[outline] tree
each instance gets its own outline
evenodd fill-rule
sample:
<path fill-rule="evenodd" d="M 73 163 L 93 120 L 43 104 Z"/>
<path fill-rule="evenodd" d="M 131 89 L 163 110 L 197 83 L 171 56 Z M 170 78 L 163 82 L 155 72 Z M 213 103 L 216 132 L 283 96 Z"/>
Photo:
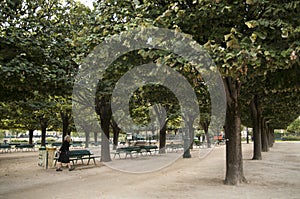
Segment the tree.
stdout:
<path fill-rule="evenodd" d="M 119 125 L 113 120 L 115 119 L 112 119 L 111 124 L 113 131 L 113 149 L 116 149 L 118 145 L 118 140 L 120 132 L 121 129 L 117 126 Z"/>
<path fill-rule="evenodd" d="M 290 132 L 292 132 L 296 134 L 300 132 L 300 118 L 299 117 L 287 127 L 287 130 Z"/>
<path fill-rule="evenodd" d="M 72 101 L 71 97 L 57 96 L 53 96 L 55 97 L 50 97 L 54 104 L 55 102 L 55 107 L 57 111 L 58 116 L 56 117 L 60 118 L 62 126 L 61 124 L 60 129 L 62 129 L 62 142 L 64 141 L 64 137 L 71 134 L 72 130 L 75 130 L 72 113 Z"/>
<path fill-rule="evenodd" d="M 271 128 L 273 122 L 269 123 L 270 118 L 274 118 L 274 115 L 269 115 L 265 109 L 271 104 L 269 100 L 272 99 L 271 91 L 281 90 L 285 87 L 291 87 L 291 82 L 287 81 L 283 84 L 282 80 L 287 80 L 294 76 L 290 73 L 284 78 L 286 71 L 289 71 L 293 64 L 290 55 L 293 54 L 293 50 L 297 36 L 294 31 L 298 26 L 293 19 L 295 18 L 293 11 L 299 9 L 299 2 L 290 2 L 278 1 L 271 4 L 263 2 L 258 3 L 258 2 L 251 1 L 248 6 L 250 15 L 249 21 L 245 22 L 251 34 L 250 38 L 254 45 L 260 46 L 263 54 L 259 52 L 258 57 L 258 65 L 261 67 L 256 69 L 257 73 L 253 76 L 248 78 L 250 87 L 246 87 L 249 94 L 249 89 L 252 94 L 251 110 L 259 113 L 253 115 L 252 119 L 256 126 L 253 123 L 254 131 L 254 155 L 253 159 L 261 159 L 261 155 L 260 152 L 263 144 L 263 151 L 268 151 L 268 146 L 267 141 L 268 133 L 266 134 L 267 129 L 265 127 Z M 280 13 L 280 19 L 272 18 L 270 12 L 276 12 Z M 281 104 L 280 106 L 289 106 L 287 101 Z M 275 110 L 280 107 L 271 107 Z"/>
<path fill-rule="evenodd" d="M 0 56 L 0 75 L 1 79 L 0 84 L 0 94 L 2 102 L 14 101 L 28 107 L 35 107 L 37 98 L 42 109 L 48 112 L 48 102 L 49 96 L 71 96 L 74 78 L 78 68 L 77 62 L 87 50 L 84 45 L 81 45 L 81 40 L 80 36 L 86 27 L 89 9 L 81 4 L 71 0 L 66 2 L 49 0 L 41 2 L 36 0 L 34 1 L 25 0 L 13 1 L 3 0 L 1 4 L 1 17 L 0 21 L 1 35 L 0 43 L 1 47 Z M 57 112 L 52 112 L 52 116 L 45 114 L 40 112 L 30 113 L 35 120 L 39 120 L 43 133 L 42 143 L 45 144 L 45 135 L 47 126 Z M 70 129 L 67 129 L 71 119 L 70 109 L 59 110 L 63 123 L 63 135 L 70 133 Z M 33 129 L 29 126 L 31 133 Z"/>
<path fill-rule="evenodd" d="M 256 160 L 260 160 L 262 159 L 261 152 L 262 148 L 261 147 L 261 113 L 262 115 L 261 110 L 258 106 L 257 97 L 255 95 L 251 101 L 250 107 L 252 116 L 252 123 L 253 121 L 252 127 L 253 125 L 254 146 L 253 159 Z"/>
<path fill-rule="evenodd" d="M 26 97 L 33 97 L 34 92 L 39 92 L 40 95 L 53 93 L 60 94 L 65 94 L 65 90 L 72 88 L 72 78 L 78 67 L 74 61 L 78 53 L 77 46 L 72 43 L 77 41 L 72 38 L 83 26 L 75 24 L 76 18 L 86 13 L 73 14 L 82 9 L 73 2 L 69 0 L 65 6 L 60 2 L 49 0 L 42 3 L 38 1 L 19 1 L 18 6 L 14 7 L 16 9 L 10 9 L 10 1 L 5 1 L 1 18 L 1 25 L 2 35 L 1 44 L 3 48 L 1 55 L 1 90 L 3 95 L 2 100 L 11 99 L 17 100 Z M 7 50 L 12 53 L 6 53 Z"/>
<path fill-rule="evenodd" d="M 109 141 L 110 135 L 109 137 L 110 132 L 109 130 L 111 117 L 112 115 L 110 104 L 108 100 L 104 97 L 103 96 L 100 100 L 100 102 L 97 101 L 98 99 L 97 97 L 96 99 L 96 111 L 99 116 L 100 116 L 101 122 L 101 128 L 103 132 L 101 134 L 101 161 L 106 162 L 107 162 L 111 161 L 109 145 Z"/>

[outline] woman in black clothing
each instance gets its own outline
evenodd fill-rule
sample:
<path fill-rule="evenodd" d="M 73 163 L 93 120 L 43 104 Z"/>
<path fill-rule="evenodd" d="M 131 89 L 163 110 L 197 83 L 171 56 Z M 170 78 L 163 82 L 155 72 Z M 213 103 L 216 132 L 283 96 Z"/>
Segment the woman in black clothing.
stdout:
<path fill-rule="evenodd" d="M 65 135 L 64 141 L 58 152 L 59 153 L 58 164 L 56 171 L 62 171 L 61 167 L 62 165 L 62 163 L 66 163 L 68 165 L 69 171 L 71 171 L 75 168 L 73 167 L 71 167 L 69 157 L 69 151 L 70 141 L 71 139 L 69 135 L 67 135 L 66 137 Z"/>

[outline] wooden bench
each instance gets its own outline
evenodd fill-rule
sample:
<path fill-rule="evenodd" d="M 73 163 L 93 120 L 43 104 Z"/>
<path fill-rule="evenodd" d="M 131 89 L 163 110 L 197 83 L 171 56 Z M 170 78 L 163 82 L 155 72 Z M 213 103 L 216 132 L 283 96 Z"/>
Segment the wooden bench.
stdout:
<path fill-rule="evenodd" d="M 131 159 L 133 157 L 132 154 L 133 154 L 137 153 L 135 154 L 141 153 L 141 147 L 139 146 L 129 146 L 127 147 L 117 148 L 114 154 L 114 159 L 116 155 L 120 156 L 118 157 L 121 158 L 120 154 L 123 153 L 125 153 L 125 160 L 127 157 L 127 155 L 130 155 Z"/>
<path fill-rule="evenodd" d="M 95 165 L 96 165 L 96 163 L 95 158 L 99 158 L 102 156 L 97 156 L 91 153 L 89 150 L 84 149 L 82 150 L 71 150 L 70 153 L 69 158 L 73 165 L 75 165 L 74 162 L 75 161 L 77 165 L 77 161 L 80 160 L 81 160 L 82 164 L 84 164 L 83 160 L 87 159 L 88 160 L 87 164 L 88 166 L 91 159 L 93 160 Z M 55 158 L 54 156 L 55 164 L 53 165 L 56 165 L 58 158 L 58 156 L 56 156 Z"/>
<path fill-rule="evenodd" d="M 60 142 L 55 142 L 50 145 L 53 147 L 59 147 L 63 144 Z"/>
<path fill-rule="evenodd" d="M 23 152 L 25 148 L 27 151 L 32 150 L 30 151 L 35 151 L 34 144 L 22 144 L 14 146 L 16 147 L 16 151 L 21 150 Z"/>
<path fill-rule="evenodd" d="M 71 142 L 70 147 L 75 147 L 73 148 L 77 147 L 80 148 L 78 147 L 82 147 L 82 143 L 80 142 L 75 142 L 77 143 L 72 143 Z M 55 142 L 50 145 L 53 147 L 59 147 L 63 144 L 60 142 Z"/>
<path fill-rule="evenodd" d="M 178 149 L 182 149 L 183 148 L 183 144 L 179 144 L 171 143 L 172 144 L 167 144 L 166 147 L 167 151 L 169 149 L 172 151 L 177 151 Z"/>
<path fill-rule="evenodd" d="M 151 145 L 147 146 L 140 146 L 141 150 L 141 153 L 145 152 L 147 154 L 148 152 L 151 156 L 153 151 L 155 155 L 156 152 L 158 152 L 158 147 L 155 145 Z"/>
<path fill-rule="evenodd" d="M 9 145 L 0 145 L 0 149 L 2 153 L 6 152 L 8 152 L 6 153 L 11 152 L 11 146 Z"/>
<path fill-rule="evenodd" d="M 80 149 L 84 148 L 82 144 L 83 143 L 74 143 L 70 144 L 70 147 L 78 149 Z"/>

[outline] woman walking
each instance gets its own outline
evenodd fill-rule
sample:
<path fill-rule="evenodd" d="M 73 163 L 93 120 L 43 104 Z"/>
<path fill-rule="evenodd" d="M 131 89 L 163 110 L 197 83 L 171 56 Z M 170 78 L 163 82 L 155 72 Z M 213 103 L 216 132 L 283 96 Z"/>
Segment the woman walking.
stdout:
<path fill-rule="evenodd" d="M 75 170 L 74 169 L 74 167 L 71 167 L 69 157 L 69 153 L 70 155 L 69 149 L 71 138 L 69 135 L 67 135 L 64 137 L 64 141 L 58 152 L 59 153 L 58 164 L 56 171 L 62 171 L 61 166 L 62 168 L 62 163 L 66 163 L 68 165 L 69 171 Z"/>

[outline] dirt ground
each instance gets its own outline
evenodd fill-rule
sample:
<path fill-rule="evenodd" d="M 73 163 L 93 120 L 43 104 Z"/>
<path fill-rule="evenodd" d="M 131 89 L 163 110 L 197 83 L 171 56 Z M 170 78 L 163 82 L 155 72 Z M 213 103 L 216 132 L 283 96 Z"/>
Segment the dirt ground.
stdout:
<path fill-rule="evenodd" d="M 280 142 L 275 144 L 268 153 L 263 153 L 263 160 L 259 161 L 255 161 L 251 160 L 252 154 L 252 144 L 243 144 L 244 172 L 249 184 L 244 184 L 236 186 L 229 186 L 223 184 L 225 173 L 225 146 L 217 146 L 210 154 L 205 157 L 199 155 L 204 149 L 193 149 L 191 159 L 184 159 L 180 158 L 175 162 L 169 166 L 157 171 L 138 174 L 128 173 L 115 170 L 103 165 L 97 159 L 97 166 L 91 165 L 87 166 L 78 165 L 75 170 L 70 172 L 66 169 L 61 172 L 56 172 L 55 169 L 44 169 L 38 166 L 38 152 L 16 152 L 0 154 L 0 198 L 41 198 L 46 199 L 51 198 L 86 198 L 109 199 L 173 198 L 250 198 L 285 198 L 300 198 L 300 142 Z M 112 164 L 117 163 L 126 165 L 130 161 L 131 167 L 142 167 L 134 162 L 140 160 L 138 158 L 134 160 L 129 159 L 125 160 L 114 160 Z M 154 162 L 160 158 L 159 156 L 154 156 L 150 159 Z"/>

